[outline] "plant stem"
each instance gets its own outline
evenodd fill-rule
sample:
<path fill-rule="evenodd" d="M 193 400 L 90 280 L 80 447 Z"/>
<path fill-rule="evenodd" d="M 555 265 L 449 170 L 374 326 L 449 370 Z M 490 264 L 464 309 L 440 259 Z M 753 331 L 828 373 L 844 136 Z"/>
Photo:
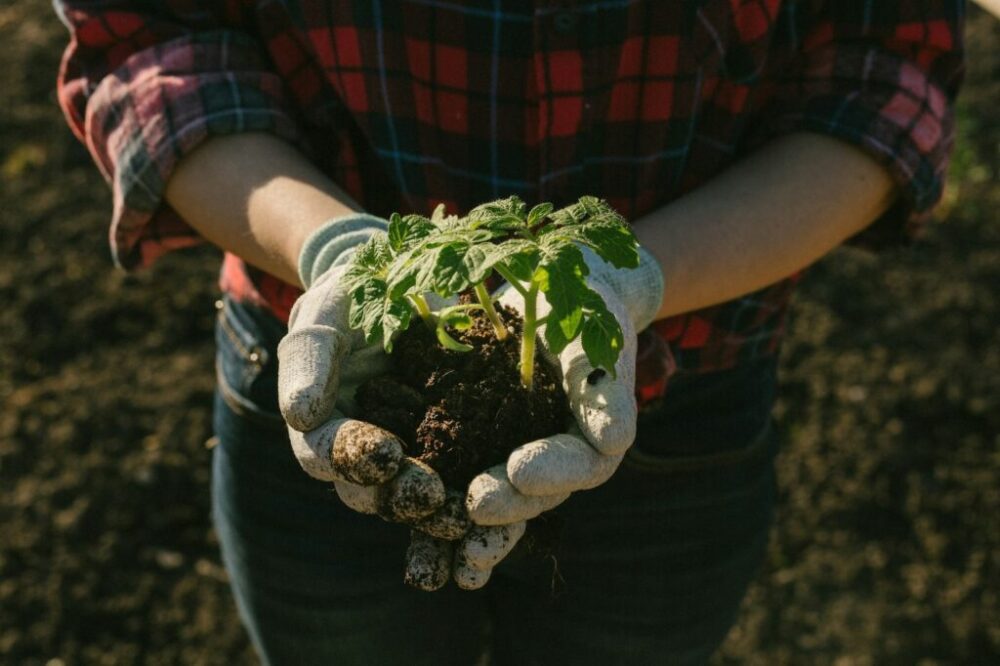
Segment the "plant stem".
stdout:
<path fill-rule="evenodd" d="M 500 264 L 496 264 L 494 267 L 501 276 L 514 288 L 523 296 L 527 298 L 528 292 L 516 277 L 508 270 Z"/>
<path fill-rule="evenodd" d="M 433 330 L 436 328 L 436 321 L 434 316 L 431 312 L 428 304 L 423 296 L 419 294 L 410 295 L 410 298 L 415 307 L 417 312 L 426 325 Z"/>
<path fill-rule="evenodd" d="M 533 388 L 533 365 L 537 324 L 536 313 L 536 305 L 538 290 L 538 285 L 532 282 L 524 301 L 523 326 L 520 360 L 520 371 L 522 385 L 530 392 Z"/>
<path fill-rule="evenodd" d="M 485 313 L 490 320 L 494 328 L 498 340 L 505 340 L 508 334 L 506 328 L 501 320 L 499 315 L 494 307 L 492 300 L 484 285 L 479 282 L 474 288 L 477 298 L 482 306 Z"/>

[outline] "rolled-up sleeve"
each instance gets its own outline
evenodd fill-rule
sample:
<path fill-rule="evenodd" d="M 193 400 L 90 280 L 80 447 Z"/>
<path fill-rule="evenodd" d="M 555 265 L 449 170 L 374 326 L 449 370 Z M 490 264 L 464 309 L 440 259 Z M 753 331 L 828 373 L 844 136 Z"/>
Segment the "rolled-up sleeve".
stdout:
<path fill-rule="evenodd" d="M 833 136 L 858 146 L 882 164 L 893 176 L 899 195 L 893 208 L 851 242 L 876 249 L 903 242 L 918 235 L 942 193 L 948 160 L 954 139 L 953 105 L 963 73 L 962 29 L 965 3 L 959 0 L 866 0 L 859 2 L 832 1 L 789 3 L 784 30 L 790 54 L 774 71 L 775 95 L 765 114 L 768 135 L 798 131 L 811 131 Z"/>
<path fill-rule="evenodd" d="M 129 270 L 149 264 L 165 252 L 201 242 L 198 236 L 163 200 L 165 184 L 179 161 L 210 136 L 250 131 L 267 131 L 294 142 L 298 139 L 296 125 L 289 112 L 282 80 L 269 67 L 260 45 L 247 33 L 221 16 L 205 10 L 172 10 L 170 2 L 93 2 L 59 1 L 55 5 L 72 36 L 63 58 L 58 81 L 58 100 L 73 131 L 84 142 L 113 191 L 113 209 L 110 233 L 111 250 L 116 264 Z M 200 3 L 178 3 L 187 9 Z"/>

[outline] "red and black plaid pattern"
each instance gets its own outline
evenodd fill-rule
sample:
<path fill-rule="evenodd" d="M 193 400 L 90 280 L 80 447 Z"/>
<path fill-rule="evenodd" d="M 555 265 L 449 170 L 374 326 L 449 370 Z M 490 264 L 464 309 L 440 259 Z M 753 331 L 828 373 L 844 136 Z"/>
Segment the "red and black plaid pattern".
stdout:
<path fill-rule="evenodd" d="M 830 134 L 860 146 L 886 165 L 899 183 L 900 203 L 866 233 L 867 242 L 892 242 L 913 234 L 939 197 L 952 133 L 950 105 L 960 80 L 962 3 L 958 0 L 688 0 L 599 0 L 564 2 L 430 0 L 386 1 L 166 0 L 145 2 L 63 0 L 56 3 L 73 36 L 60 75 L 60 99 L 68 117 L 114 187 L 112 243 L 117 262 L 129 269 L 198 239 L 162 201 L 163 186 L 177 161 L 210 135 L 246 131 L 271 131 L 295 143 L 373 214 L 430 210 L 441 201 L 456 213 L 495 197 L 516 194 L 530 202 L 548 200 L 560 205 L 586 193 L 605 197 L 629 219 L 637 219 L 712 177 L 764 141 L 782 133 L 805 130 Z M 726 304 L 659 322 L 642 338 L 640 396 L 650 398 L 663 388 L 669 342 L 681 370 L 720 370 L 776 351 L 795 278 L 790 279 Z M 223 286 L 241 298 L 253 298 L 285 317 L 298 291 L 229 257 L 223 272 Z"/>

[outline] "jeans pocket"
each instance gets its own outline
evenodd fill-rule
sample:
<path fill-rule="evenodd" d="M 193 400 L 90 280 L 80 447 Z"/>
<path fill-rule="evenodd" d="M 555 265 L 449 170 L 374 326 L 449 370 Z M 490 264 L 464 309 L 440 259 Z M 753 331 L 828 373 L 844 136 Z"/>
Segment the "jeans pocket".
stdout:
<path fill-rule="evenodd" d="M 689 473 L 723 469 L 735 466 L 770 460 L 777 451 L 777 438 L 774 427 L 769 420 L 764 427 L 755 435 L 742 441 L 733 442 L 733 447 L 702 454 L 677 455 L 645 452 L 640 445 L 633 447 L 628 451 L 622 465 L 636 472 L 656 474 Z"/>
<path fill-rule="evenodd" d="M 224 297 L 219 304 L 216 326 L 216 337 L 217 351 L 216 359 L 217 379 L 220 393 L 229 407 L 238 414 L 252 419 L 262 425 L 283 426 L 283 422 L 277 406 L 277 371 L 276 342 L 270 340 L 260 328 L 246 306 Z"/>
<path fill-rule="evenodd" d="M 773 432 L 770 415 L 774 403 L 776 386 L 776 365 L 774 359 L 762 359 L 728 370 L 673 379 L 660 403 L 640 414 L 636 441 L 627 456 L 626 463 L 633 469 L 654 473 L 687 472 L 726 468 L 756 460 L 765 460 L 775 451 L 777 439 Z"/>

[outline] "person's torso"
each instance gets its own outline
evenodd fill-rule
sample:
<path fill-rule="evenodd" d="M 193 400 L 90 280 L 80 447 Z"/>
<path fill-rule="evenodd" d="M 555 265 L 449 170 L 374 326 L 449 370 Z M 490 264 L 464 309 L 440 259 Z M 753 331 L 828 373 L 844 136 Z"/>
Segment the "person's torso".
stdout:
<path fill-rule="evenodd" d="M 271 59 L 285 82 L 312 158 L 369 212 L 385 216 L 394 211 L 428 213 L 440 202 L 458 214 L 486 201 L 516 193 L 530 204 L 549 200 L 559 207 L 585 194 L 600 196 L 631 221 L 666 204 L 726 168 L 752 147 L 755 127 L 769 94 L 765 71 L 785 54 L 782 21 L 789 18 L 781 0 L 682 0 L 610 0 L 553 3 L 414 0 L 395 2 L 347 1 L 254 3 L 254 21 Z M 719 306 L 657 322 L 642 348 L 638 379 L 655 395 L 666 372 L 662 340 L 669 343 L 682 370 L 701 371 L 726 368 L 776 351 L 793 280 Z M 250 269 L 251 281 L 279 316 L 285 315 L 297 293 Z"/>

